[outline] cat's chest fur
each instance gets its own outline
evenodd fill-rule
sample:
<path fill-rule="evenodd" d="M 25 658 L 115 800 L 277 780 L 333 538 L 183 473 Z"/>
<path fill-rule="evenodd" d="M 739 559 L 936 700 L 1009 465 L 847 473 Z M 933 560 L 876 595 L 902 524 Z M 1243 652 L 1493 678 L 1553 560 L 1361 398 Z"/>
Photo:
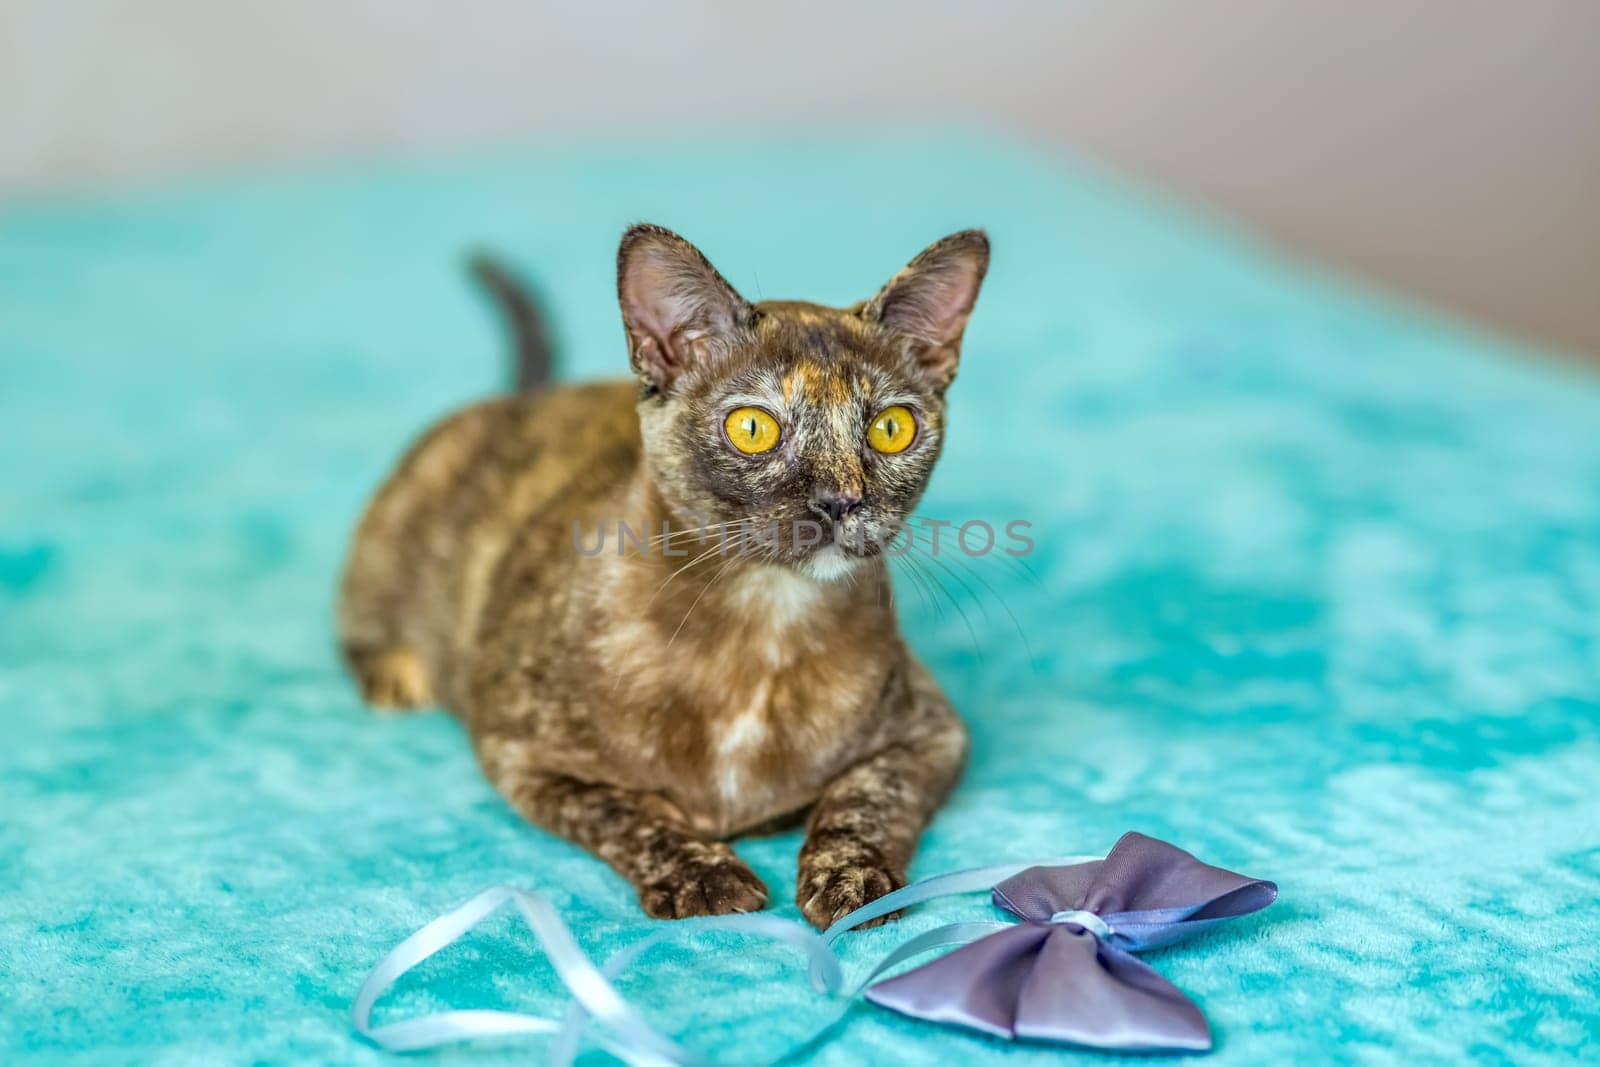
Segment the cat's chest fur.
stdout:
<path fill-rule="evenodd" d="M 857 757 L 874 732 L 871 726 L 898 646 L 890 616 L 841 611 L 842 592 L 780 567 L 753 566 L 705 592 L 679 629 L 671 629 L 678 607 L 644 624 L 673 633 L 666 639 L 615 647 L 627 657 L 624 711 L 632 727 L 626 738 L 646 772 L 699 830 L 725 835 L 809 805 L 823 785 Z"/>

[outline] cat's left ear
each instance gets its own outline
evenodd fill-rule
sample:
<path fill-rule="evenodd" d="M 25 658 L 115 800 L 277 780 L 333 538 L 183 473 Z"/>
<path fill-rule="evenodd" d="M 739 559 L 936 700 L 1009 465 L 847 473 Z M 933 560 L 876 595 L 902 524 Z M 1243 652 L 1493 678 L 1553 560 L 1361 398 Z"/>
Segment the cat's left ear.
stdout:
<path fill-rule="evenodd" d="M 935 387 L 942 390 L 952 381 L 958 365 L 962 336 L 989 264 L 989 243 L 984 231 L 973 229 L 952 234 L 925 249 L 883 287 L 876 297 L 862 307 L 861 314 L 894 336 L 918 363 Z"/>
<path fill-rule="evenodd" d="M 707 365 L 726 353 L 749 323 L 752 313 L 750 305 L 734 290 L 695 246 L 670 230 L 642 223 L 625 232 L 618 251 L 618 295 L 635 373 L 656 389 L 666 393 L 680 375 L 695 367 Z"/>

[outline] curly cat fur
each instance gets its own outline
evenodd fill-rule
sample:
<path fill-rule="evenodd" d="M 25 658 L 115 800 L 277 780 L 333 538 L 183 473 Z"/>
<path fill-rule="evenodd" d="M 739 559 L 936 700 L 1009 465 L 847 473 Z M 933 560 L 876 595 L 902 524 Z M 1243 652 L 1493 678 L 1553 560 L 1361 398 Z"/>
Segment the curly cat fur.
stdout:
<path fill-rule="evenodd" d="M 854 502 L 835 532 L 879 537 L 916 505 L 937 458 L 960 337 L 987 264 L 987 239 L 971 230 L 930 246 L 873 299 L 844 310 L 797 302 L 745 303 L 691 244 L 658 227 L 630 229 L 619 250 L 619 292 L 635 380 L 505 395 L 450 416 L 416 443 L 377 494 L 356 532 L 340 596 L 339 626 L 346 660 L 370 704 L 403 708 L 438 701 L 463 720 L 488 779 L 528 820 L 587 848 L 635 885 L 648 914 L 670 918 L 760 909 L 768 891 L 726 844 L 728 837 L 810 813 L 797 886 L 801 910 L 819 927 L 901 884 L 918 835 L 959 776 L 967 734 L 936 685 L 900 640 L 885 562 L 872 549 L 813 551 L 783 536 L 756 553 L 727 549 L 757 523 L 786 531 L 815 518 L 819 498 L 842 495 Z M 723 412 L 754 403 L 781 415 L 786 437 L 770 456 L 740 455 L 720 434 Z M 892 402 L 917 411 L 918 441 L 902 455 L 876 456 L 860 442 L 873 412 Z M 712 531 L 647 549 L 578 553 L 573 532 L 621 523 L 634 530 Z"/>

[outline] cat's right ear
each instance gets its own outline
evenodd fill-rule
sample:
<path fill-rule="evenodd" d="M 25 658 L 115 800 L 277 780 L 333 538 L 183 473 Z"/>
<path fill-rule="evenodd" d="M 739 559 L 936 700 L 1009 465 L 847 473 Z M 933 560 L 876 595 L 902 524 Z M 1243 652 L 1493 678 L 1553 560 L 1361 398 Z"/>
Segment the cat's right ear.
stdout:
<path fill-rule="evenodd" d="M 728 284 L 695 246 L 668 229 L 641 223 L 625 232 L 618 251 L 618 295 L 634 370 L 643 380 L 664 393 L 686 369 L 715 360 L 730 347 L 737 334 L 749 324 L 752 310 L 749 304 Z"/>

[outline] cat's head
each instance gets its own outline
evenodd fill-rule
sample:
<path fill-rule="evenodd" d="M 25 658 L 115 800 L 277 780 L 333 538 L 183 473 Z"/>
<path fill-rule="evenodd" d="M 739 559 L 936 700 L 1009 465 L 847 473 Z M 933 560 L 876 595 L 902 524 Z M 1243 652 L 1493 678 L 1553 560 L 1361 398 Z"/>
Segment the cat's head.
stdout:
<path fill-rule="evenodd" d="M 942 445 L 946 411 L 945 393 L 957 370 L 962 335 L 988 265 L 989 241 L 978 229 L 952 234 L 923 251 L 870 299 L 844 309 L 786 301 L 746 302 L 693 245 L 668 230 L 641 224 L 625 233 L 619 251 L 619 297 L 633 368 L 641 383 L 640 414 L 646 464 L 677 523 L 697 523 L 745 538 L 749 551 L 827 580 L 848 573 L 857 561 L 877 554 L 922 495 Z"/>

